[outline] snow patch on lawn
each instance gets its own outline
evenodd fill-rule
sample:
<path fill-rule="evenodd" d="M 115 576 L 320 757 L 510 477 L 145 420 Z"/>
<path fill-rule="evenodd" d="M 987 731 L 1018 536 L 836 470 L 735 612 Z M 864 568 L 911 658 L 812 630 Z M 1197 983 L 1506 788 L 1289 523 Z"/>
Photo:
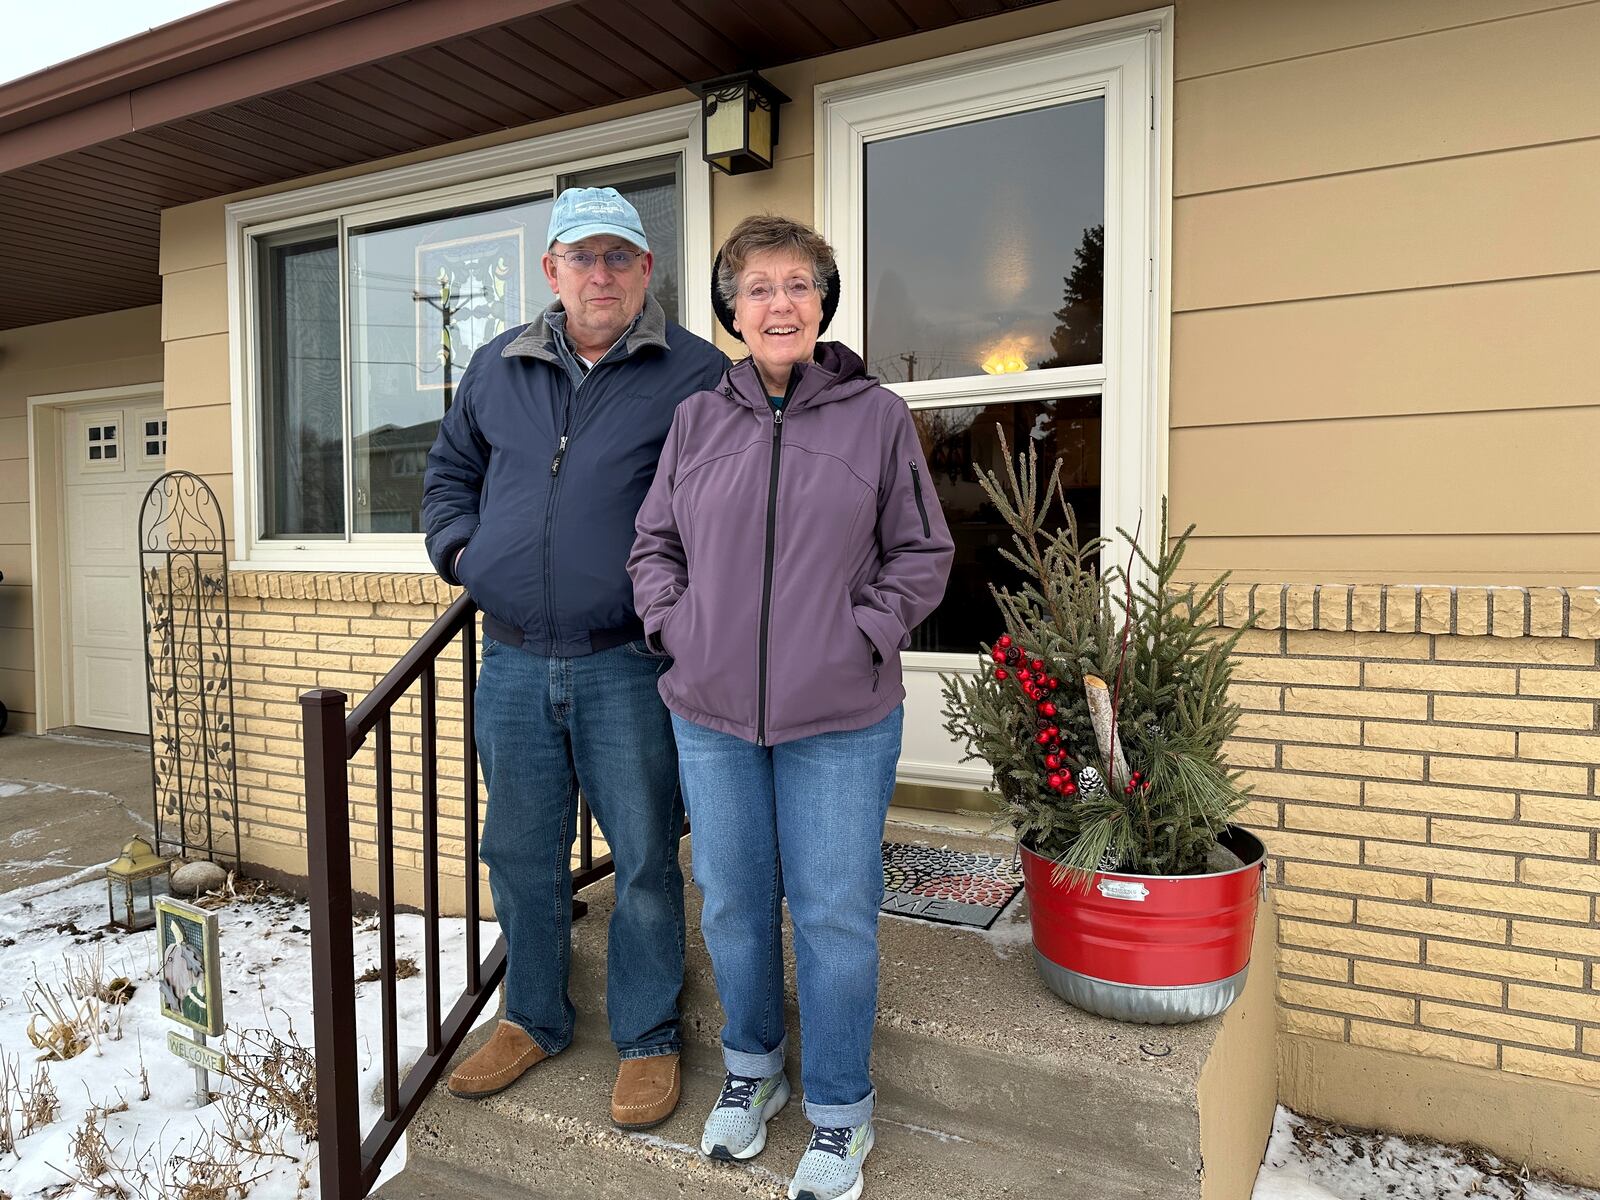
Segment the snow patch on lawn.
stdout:
<path fill-rule="evenodd" d="M 102 867 L 90 867 L 70 878 L 15 890 L 0 897 L 0 1053 L 20 1057 L 18 1073 L 25 1085 L 38 1067 L 27 1029 L 34 1014 L 23 998 L 38 982 L 65 996 L 64 964 L 104 954 L 104 980 L 124 975 L 138 989 L 120 1014 L 121 1036 L 105 1035 L 77 1057 L 45 1065 L 61 1105 L 55 1121 L 16 1143 L 16 1156 L 0 1156 L 0 1191 L 21 1200 L 47 1193 L 55 1200 L 88 1200 L 92 1193 L 81 1187 L 60 1191 L 65 1171 L 75 1171 L 69 1142 L 90 1108 L 128 1104 L 103 1120 L 104 1134 L 123 1154 L 159 1145 L 168 1156 L 218 1125 L 218 1106 L 194 1107 L 195 1071 L 166 1050 L 166 1033 L 181 1027 L 159 1016 L 155 932 L 124 934 L 106 930 L 106 894 Z M 275 893 L 252 903 L 234 901 L 218 909 L 225 1019 L 230 1030 L 268 1028 L 281 1036 L 291 1028 L 302 1045 L 313 1045 L 308 906 Z M 425 1050 L 425 960 L 422 917 L 402 913 L 396 920 L 397 959 L 412 959 L 420 971 L 397 982 L 399 1060 L 403 1069 Z M 363 1129 L 370 1128 L 380 1112 L 381 1058 L 381 987 L 370 981 L 357 988 L 358 1058 Z M 262 1161 L 245 1174 L 265 1173 L 248 1193 L 255 1200 L 318 1196 L 314 1149 L 290 1132 L 283 1148 L 300 1161 Z M 462 988 L 465 972 L 465 921 L 441 920 L 441 987 L 446 1009 Z M 357 975 L 380 961 L 377 922 L 357 917 L 355 965 Z M 496 924 L 481 925 L 480 949 L 486 955 L 500 933 Z M 387 1160 L 385 1178 L 399 1171 L 406 1155 L 403 1141 Z M 141 1061 L 149 1079 L 149 1099 L 142 1098 Z M 229 1087 L 228 1080 L 211 1077 L 213 1092 Z M 494 1019 L 495 1007 L 491 1001 L 479 1023 Z"/>

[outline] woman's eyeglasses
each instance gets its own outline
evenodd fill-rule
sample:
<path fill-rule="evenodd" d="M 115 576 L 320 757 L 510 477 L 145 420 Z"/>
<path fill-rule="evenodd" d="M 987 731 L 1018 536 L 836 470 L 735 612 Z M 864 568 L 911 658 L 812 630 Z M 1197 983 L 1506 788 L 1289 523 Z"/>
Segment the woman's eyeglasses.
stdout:
<path fill-rule="evenodd" d="M 809 301 L 818 295 L 819 290 L 814 281 L 800 278 L 787 280 L 781 287 L 792 302 L 799 304 Z M 778 290 L 777 285 L 766 282 L 755 282 L 743 289 L 742 294 L 747 301 L 759 305 L 768 304 L 774 300 Z"/>

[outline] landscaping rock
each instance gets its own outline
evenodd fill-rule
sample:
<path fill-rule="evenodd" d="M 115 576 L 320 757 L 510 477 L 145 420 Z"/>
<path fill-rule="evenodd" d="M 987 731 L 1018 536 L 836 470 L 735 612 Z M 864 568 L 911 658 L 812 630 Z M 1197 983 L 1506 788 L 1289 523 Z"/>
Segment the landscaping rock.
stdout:
<path fill-rule="evenodd" d="M 221 887 L 226 882 L 227 874 L 221 866 L 209 861 L 188 862 L 176 868 L 172 874 L 172 892 L 177 895 L 194 897 Z"/>

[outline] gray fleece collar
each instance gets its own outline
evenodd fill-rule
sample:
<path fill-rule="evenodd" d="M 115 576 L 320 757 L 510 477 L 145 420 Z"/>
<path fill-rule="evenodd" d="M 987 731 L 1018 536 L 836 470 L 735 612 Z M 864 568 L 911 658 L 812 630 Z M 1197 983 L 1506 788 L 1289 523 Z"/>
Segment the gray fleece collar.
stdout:
<path fill-rule="evenodd" d="M 555 344 L 558 330 L 565 337 L 565 310 L 557 299 L 501 351 L 502 357 L 533 357 L 559 367 L 563 365 Z M 647 347 L 657 347 L 664 351 L 668 349 L 665 311 L 653 296 L 647 293 L 642 311 L 625 337 L 624 356 L 629 357 Z"/>

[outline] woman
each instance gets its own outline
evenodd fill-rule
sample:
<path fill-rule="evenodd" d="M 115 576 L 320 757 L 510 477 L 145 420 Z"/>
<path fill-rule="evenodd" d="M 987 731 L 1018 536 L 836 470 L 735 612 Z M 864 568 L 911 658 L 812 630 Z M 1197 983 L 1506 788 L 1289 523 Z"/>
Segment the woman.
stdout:
<path fill-rule="evenodd" d="M 838 301 L 832 249 L 812 228 L 767 215 L 741 222 L 718 255 L 712 301 L 724 326 L 751 349 L 714 391 L 697 393 L 679 404 L 652 487 L 638 516 L 629 568 L 647 638 L 674 660 L 659 688 L 673 716 L 682 786 L 693 829 L 693 875 L 704 896 L 702 923 L 726 1019 L 722 1034 L 727 1079 L 703 1133 L 702 1150 L 716 1159 L 750 1158 L 765 1146 L 766 1122 L 786 1103 L 782 903 L 786 897 L 795 932 L 805 1114 L 816 1128 L 788 1191 L 796 1200 L 853 1200 L 862 1193 L 861 1165 L 872 1145 L 873 1091 L 868 1071 L 877 995 L 877 916 L 882 894 L 881 837 L 902 740 L 901 650 L 943 594 L 954 550 L 907 405 L 866 373 L 860 357 L 839 343 L 817 342 Z"/>

